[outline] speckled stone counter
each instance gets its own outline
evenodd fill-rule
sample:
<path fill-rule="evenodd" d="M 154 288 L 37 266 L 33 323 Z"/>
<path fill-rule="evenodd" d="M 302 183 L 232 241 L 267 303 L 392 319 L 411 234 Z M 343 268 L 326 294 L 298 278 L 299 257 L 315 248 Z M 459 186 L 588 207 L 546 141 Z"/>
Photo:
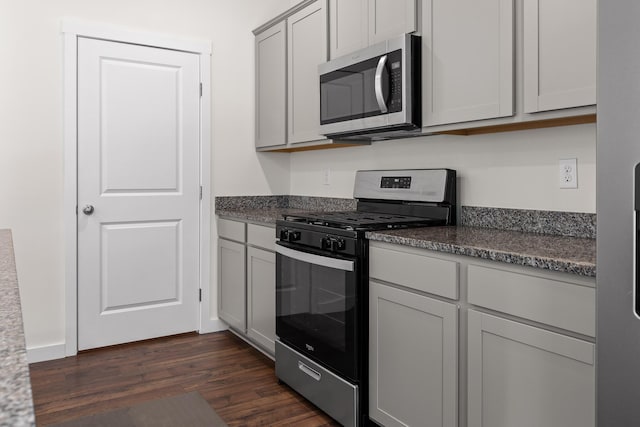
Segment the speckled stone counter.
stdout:
<path fill-rule="evenodd" d="M 462 206 L 459 224 L 467 226 L 526 232 L 541 234 L 546 234 L 596 239 L 596 214 L 558 211 L 547 211 L 523 209 L 516 209 Z"/>
<path fill-rule="evenodd" d="M 20 300 L 11 233 L 7 230 L 0 230 L 0 295 L 2 303 L 0 307 L 0 427 L 35 426 L 35 419 L 24 335 Z"/>
<path fill-rule="evenodd" d="M 268 209 L 249 209 L 245 210 L 223 209 L 216 209 L 216 215 L 221 218 L 259 223 L 267 225 L 275 225 L 276 219 L 282 219 L 284 215 L 305 212 L 305 210 L 285 208 L 272 208 Z"/>
<path fill-rule="evenodd" d="M 495 261 L 591 277 L 596 276 L 596 239 L 548 235 L 474 227 L 460 226 L 458 227 L 431 227 L 373 232 L 366 233 L 367 238 L 373 241 L 379 241 L 416 247 L 436 251 L 475 257 Z"/>
<path fill-rule="evenodd" d="M 219 217 L 274 225 L 277 219 L 281 219 L 283 215 L 317 211 L 329 211 L 352 210 L 356 208 L 356 203 L 355 199 L 277 195 L 275 196 L 227 196 L 215 198 L 215 212 Z"/>
<path fill-rule="evenodd" d="M 371 240 L 405 245 L 437 251 L 476 257 L 490 260 L 592 277 L 596 274 L 595 248 L 596 214 L 462 206 L 460 218 L 461 227 L 433 227 L 375 232 L 365 234 Z M 216 215 L 225 218 L 274 225 L 276 220 L 287 214 L 323 210 L 351 210 L 356 208 L 356 201 L 352 199 L 294 196 L 231 196 L 215 198 Z"/>

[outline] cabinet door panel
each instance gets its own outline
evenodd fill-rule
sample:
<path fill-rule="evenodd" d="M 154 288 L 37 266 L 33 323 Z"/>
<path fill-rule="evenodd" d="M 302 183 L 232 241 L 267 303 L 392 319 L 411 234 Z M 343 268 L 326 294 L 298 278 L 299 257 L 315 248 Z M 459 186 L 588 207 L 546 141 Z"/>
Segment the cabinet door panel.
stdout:
<path fill-rule="evenodd" d="M 218 281 L 219 293 L 218 297 L 219 311 L 219 316 L 232 327 L 243 333 L 246 331 L 246 282 L 245 263 L 246 257 L 244 244 L 229 241 L 222 239 L 218 239 Z"/>
<path fill-rule="evenodd" d="M 255 144 L 257 148 L 280 145 L 284 145 L 286 141 L 286 25 L 283 21 L 257 35 L 255 39 L 256 71 L 256 130 L 256 140 Z"/>
<path fill-rule="evenodd" d="M 514 27 L 513 0 L 458 0 L 453 2 L 448 0 L 425 0 L 422 14 L 423 24 L 422 48 L 423 56 L 423 122 L 426 126 L 509 116 L 513 115 L 513 77 L 514 71 L 513 48 Z"/>
<path fill-rule="evenodd" d="M 417 23 L 416 0 L 369 0 L 368 5 L 369 25 L 369 45 L 374 44 L 405 33 L 415 32 L 417 29 Z"/>
<path fill-rule="evenodd" d="M 440 301 L 371 281 L 370 286 L 370 301 L 369 378 L 370 382 L 369 405 L 371 418 L 386 426 L 457 426 L 457 327 L 458 309 L 456 305 Z"/>
<path fill-rule="evenodd" d="M 595 346 L 591 343 L 471 310 L 468 315 L 468 427 L 503 427 L 517 426 L 522 427 L 587 427 L 595 425 Z"/>
<path fill-rule="evenodd" d="M 399 246 L 394 250 L 372 246 L 370 250 L 370 262 L 369 273 L 371 278 L 386 281 L 417 290 L 453 299 L 458 299 L 459 263 L 434 257 L 430 257 L 428 252 L 405 251 Z"/>
<path fill-rule="evenodd" d="M 273 354 L 275 349 L 275 253 L 250 247 L 247 250 L 247 284 L 248 295 L 247 302 L 247 335 Z"/>
<path fill-rule="evenodd" d="M 217 222 L 217 226 L 218 236 L 228 240 L 232 240 L 245 243 L 246 233 L 246 227 L 244 222 L 237 221 L 218 218 Z"/>
<path fill-rule="evenodd" d="M 318 0 L 287 19 L 288 45 L 288 142 L 293 143 L 305 142 L 324 139 L 319 133 L 320 116 L 319 103 L 319 88 L 318 65 L 327 61 L 327 0 Z"/>
<path fill-rule="evenodd" d="M 276 238 L 275 233 L 275 227 L 264 226 L 255 224 L 247 224 L 247 242 L 249 245 L 256 246 L 272 251 L 276 250 L 275 249 L 275 242 Z"/>
<path fill-rule="evenodd" d="M 524 0 L 524 103 L 525 113 L 589 105 L 596 104 L 596 26 L 597 0 Z"/>
<path fill-rule="evenodd" d="M 329 7 L 330 55 L 330 59 L 334 59 L 352 52 L 367 46 L 368 42 L 367 7 L 367 0 L 330 0 Z"/>

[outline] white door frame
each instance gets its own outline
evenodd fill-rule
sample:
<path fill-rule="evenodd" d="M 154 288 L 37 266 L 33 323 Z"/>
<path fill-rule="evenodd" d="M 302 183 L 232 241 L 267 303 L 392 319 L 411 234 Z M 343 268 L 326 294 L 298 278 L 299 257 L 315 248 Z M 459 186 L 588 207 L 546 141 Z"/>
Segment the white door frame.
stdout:
<path fill-rule="evenodd" d="M 65 356 L 76 355 L 78 350 L 77 245 L 77 74 L 77 37 L 87 37 L 189 52 L 200 55 L 200 76 L 202 87 L 200 111 L 200 182 L 202 189 L 202 197 L 200 201 L 200 219 L 199 284 L 202 294 L 202 300 L 200 304 L 200 332 L 207 332 L 216 329 L 216 324 L 211 325 L 210 300 L 210 232 L 211 208 L 211 42 L 198 40 L 179 40 L 167 35 L 139 32 L 107 25 L 73 20 L 63 20 L 62 27 L 64 46 L 63 73 L 63 100 L 64 122 L 63 126 L 64 154 L 64 190 L 63 213 L 65 248 L 65 319 L 66 323 Z"/>

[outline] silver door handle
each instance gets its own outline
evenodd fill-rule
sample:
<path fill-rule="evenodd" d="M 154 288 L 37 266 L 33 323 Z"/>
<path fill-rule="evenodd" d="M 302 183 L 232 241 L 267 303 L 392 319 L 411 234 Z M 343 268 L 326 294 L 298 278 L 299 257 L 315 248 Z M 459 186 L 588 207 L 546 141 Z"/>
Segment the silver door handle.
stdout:
<path fill-rule="evenodd" d="M 298 361 L 298 366 L 300 370 L 312 378 L 317 381 L 320 381 L 321 377 L 321 373 L 320 373 L 313 369 L 309 367 L 300 361 Z"/>
<path fill-rule="evenodd" d="M 82 210 L 85 215 L 90 215 L 94 213 L 94 207 L 91 205 L 85 205 Z"/>
<path fill-rule="evenodd" d="M 376 70 L 374 78 L 374 88 L 377 102 L 380 109 L 382 113 L 387 113 L 388 109 L 382 91 L 382 75 L 387 59 L 387 55 L 383 55 L 379 60 Z"/>
<path fill-rule="evenodd" d="M 354 262 L 352 261 L 329 257 L 322 256 L 292 249 L 282 246 L 277 243 L 275 248 L 275 252 L 284 256 L 307 263 L 345 271 L 354 271 Z"/>

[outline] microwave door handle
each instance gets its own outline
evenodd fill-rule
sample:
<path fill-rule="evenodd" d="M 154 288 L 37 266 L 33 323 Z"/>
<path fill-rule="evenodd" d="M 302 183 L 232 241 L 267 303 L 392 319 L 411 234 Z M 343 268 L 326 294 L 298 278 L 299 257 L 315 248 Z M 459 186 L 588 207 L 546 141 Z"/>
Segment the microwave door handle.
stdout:
<path fill-rule="evenodd" d="M 282 255 L 293 259 L 311 264 L 323 266 L 334 269 L 346 271 L 354 271 L 354 262 L 337 258 L 327 257 L 309 253 L 296 250 L 276 244 L 275 252 Z"/>
<path fill-rule="evenodd" d="M 382 89 L 382 74 L 387 61 L 387 55 L 383 55 L 379 59 L 375 74 L 374 81 L 374 86 L 376 98 L 379 107 L 382 113 L 387 113 L 388 109 L 385 101 Z"/>

